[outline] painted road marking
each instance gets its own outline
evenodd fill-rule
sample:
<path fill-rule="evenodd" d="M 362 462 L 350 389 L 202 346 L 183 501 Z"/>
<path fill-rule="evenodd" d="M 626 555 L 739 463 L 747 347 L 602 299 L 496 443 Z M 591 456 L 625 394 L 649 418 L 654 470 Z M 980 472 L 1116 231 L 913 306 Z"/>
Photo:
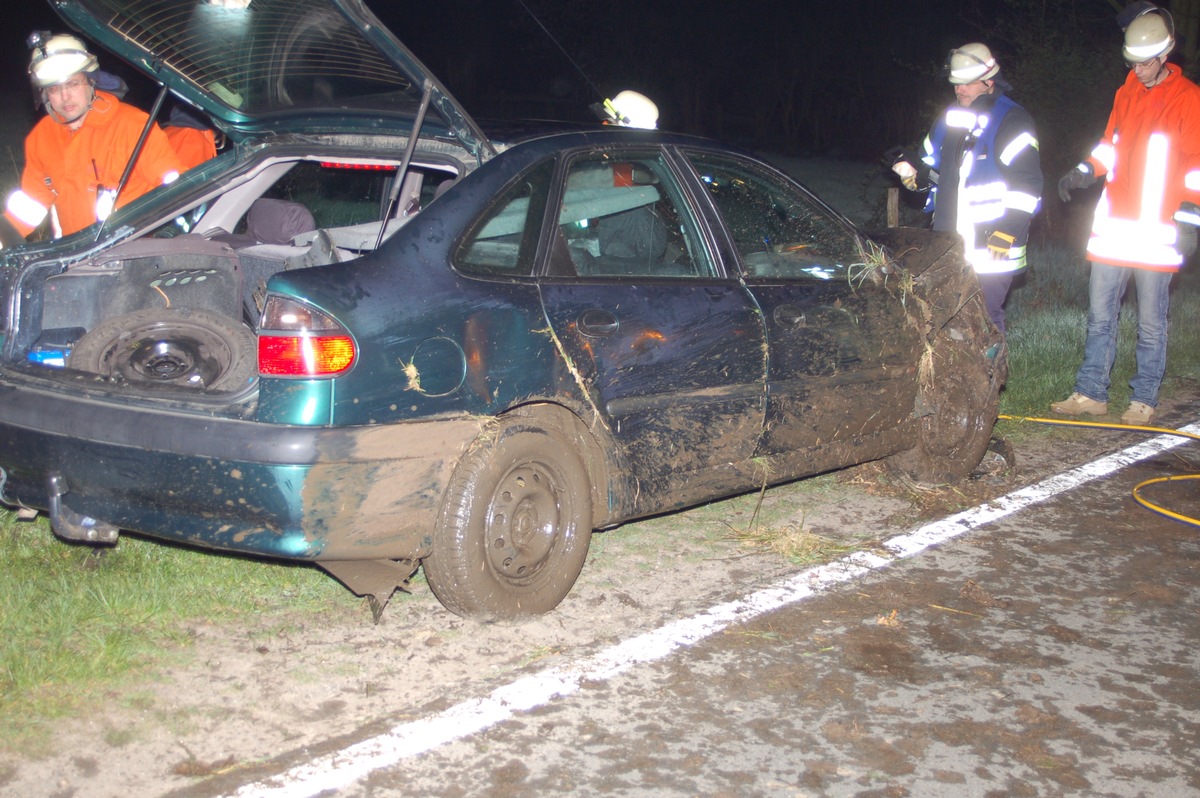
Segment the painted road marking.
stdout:
<path fill-rule="evenodd" d="M 1187 442 L 1186 437 L 1162 435 L 986 503 L 892 538 L 883 544 L 891 557 L 859 551 L 829 564 L 805 570 L 776 585 L 631 638 L 585 659 L 539 672 L 496 689 L 487 697 L 466 701 L 437 714 L 398 725 L 390 730 L 259 782 L 246 785 L 230 795 L 240 798 L 302 798 L 345 787 L 373 772 L 482 731 L 524 712 L 579 691 L 584 683 L 610 679 L 640 664 L 656 661 L 738 623 L 746 622 L 924 551 L 977 528 Z M 1180 429 L 1184 433 L 1200 434 L 1199 422 Z"/>

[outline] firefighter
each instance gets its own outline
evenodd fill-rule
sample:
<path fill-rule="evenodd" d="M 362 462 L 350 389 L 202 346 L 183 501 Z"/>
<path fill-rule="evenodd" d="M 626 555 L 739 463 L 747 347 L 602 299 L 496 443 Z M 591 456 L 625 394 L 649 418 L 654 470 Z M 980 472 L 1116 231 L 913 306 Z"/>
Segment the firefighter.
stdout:
<path fill-rule="evenodd" d="M 1135 376 L 1131 379 L 1132 401 L 1120 421 L 1143 426 L 1153 418 L 1166 362 L 1170 280 L 1196 248 L 1197 203 L 1200 199 L 1200 88 L 1182 75 L 1179 67 L 1166 61 L 1175 44 L 1173 20 L 1168 12 L 1145 1 L 1136 5 L 1137 15 L 1125 26 L 1123 55 L 1129 70 L 1125 83 L 1116 92 L 1106 131 L 1089 156 L 1058 181 L 1061 200 L 1070 201 L 1072 192 L 1106 178 L 1096 209 L 1086 255 L 1090 263 L 1089 308 L 1084 353 L 1071 396 L 1050 406 L 1053 412 L 1069 415 L 1106 415 L 1111 370 L 1117 348 L 1119 312 L 1123 294 L 1131 277 L 1136 288 L 1138 313 Z"/>
<path fill-rule="evenodd" d="M 218 139 L 216 131 L 199 119 L 192 113 L 177 105 L 171 109 L 162 128 L 180 160 L 185 171 L 207 161 L 216 156 L 218 148 Z"/>
<path fill-rule="evenodd" d="M 592 108 L 605 124 L 644 129 L 656 129 L 659 115 L 657 105 L 642 93 L 624 89 L 611 99 L 607 99 L 602 103 L 595 104 Z"/>
<path fill-rule="evenodd" d="M 957 101 L 946 108 L 925 138 L 920 155 L 901 149 L 893 150 L 892 167 L 908 190 L 929 192 L 924 210 L 933 215 L 933 229 L 961 234 L 965 257 L 977 274 L 989 316 L 999 331 L 1005 332 L 1004 302 L 1016 273 L 1025 268 L 1030 223 L 1040 204 L 1043 182 L 1035 126 L 1028 112 L 1004 93 L 1011 88 L 1000 74 L 1000 66 L 988 47 L 981 43 L 969 43 L 948 53 L 946 66 L 949 82 L 953 85 Z"/>
<path fill-rule="evenodd" d="M 37 105 L 44 105 L 47 112 L 25 139 L 25 164 L 20 187 L 7 198 L 4 217 L 23 238 L 39 227 L 49 216 L 54 237 L 71 234 L 107 217 L 112 210 L 179 176 L 181 162 L 161 129 L 152 125 L 137 162 L 123 188 L 119 185 L 126 166 L 149 116 L 96 85 L 99 64 L 80 39 L 70 35 L 39 32 L 30 36 L 32 55 L 29 71 Z"/>

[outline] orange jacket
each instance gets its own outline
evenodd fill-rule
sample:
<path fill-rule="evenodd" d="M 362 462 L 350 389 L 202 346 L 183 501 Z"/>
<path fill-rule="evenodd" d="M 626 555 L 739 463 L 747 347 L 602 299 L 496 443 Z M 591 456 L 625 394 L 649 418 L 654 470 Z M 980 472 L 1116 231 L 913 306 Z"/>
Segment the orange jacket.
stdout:
<path fill-rule="evenodd" d="M 1087 160 L 1096 175 L 1108 177 L 1097 207 L 1087 254 L 1088 260 L 1160 271 L 1177 271 L 1184 259 L 1176 249 L 1176 225 L 1171 219 L 1182 201 L 1200 202 L 1200 87 L 1182 75 L 1179 66 L 1168 64 L 1169 75 L 1147 90 L 1131 70 L 1124 84 L 1116 93 L 1106 132 Z"/>
<path fill-rule="evenodd" d="M 147 114 L 104 91 L 96 91 L 94 102 L 79 130 L 72 131 L 49 115 L 39 120 L 25 140 L 25 164 L 20 188 L 8 198 L 4 215 L 24 235 L 30 235 L 53 210 L 56 235 L 69 235 L 98 221 L 97 204 L 101 192 L 116 188 L 147 119 Z M 156 124 L 150 131 L 138 161 L 116 203 L 120 207 L 154 188 L 178 177 L 183 165 L 162 130 Z"/>
<path fill-rule="evenodd" d="M 171 125 L 162 127 L 173 147 L 180 159 L 184 170 L 190 169 L 216 156 L 215 134 L 213 130 Z"/>

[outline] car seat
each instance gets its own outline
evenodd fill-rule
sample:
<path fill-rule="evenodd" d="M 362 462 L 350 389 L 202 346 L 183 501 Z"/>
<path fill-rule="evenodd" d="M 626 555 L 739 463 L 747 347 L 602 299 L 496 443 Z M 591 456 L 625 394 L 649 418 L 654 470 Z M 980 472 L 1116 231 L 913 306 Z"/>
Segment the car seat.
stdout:
<path fill-rule="evenodd" d="M 656 265 L 661 263 L 667 248 L 668 230 L 651 206 L 647 205 L 607 216 L 597 220 L 597 232 L 600 254 L 596 268 L 602 273 L 611 274 L 651 275 L 657 272 Z"/>

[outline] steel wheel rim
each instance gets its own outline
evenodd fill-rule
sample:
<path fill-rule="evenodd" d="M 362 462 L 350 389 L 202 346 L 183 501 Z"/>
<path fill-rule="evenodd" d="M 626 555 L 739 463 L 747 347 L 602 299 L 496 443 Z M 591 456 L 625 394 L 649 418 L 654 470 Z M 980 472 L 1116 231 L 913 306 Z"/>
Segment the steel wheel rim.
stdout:
<path fill-rule="evenodd" d="M 561 493 L 553 473 L 540 463 L 526 463 L 511 469 L 498 484 L 489 505 L 486 544 L 487 561 L 497 575 L 511 582 L 528 583 L 538 576 L 554 553 L 564 527 L 564 514 L 559 497 Z"/>

